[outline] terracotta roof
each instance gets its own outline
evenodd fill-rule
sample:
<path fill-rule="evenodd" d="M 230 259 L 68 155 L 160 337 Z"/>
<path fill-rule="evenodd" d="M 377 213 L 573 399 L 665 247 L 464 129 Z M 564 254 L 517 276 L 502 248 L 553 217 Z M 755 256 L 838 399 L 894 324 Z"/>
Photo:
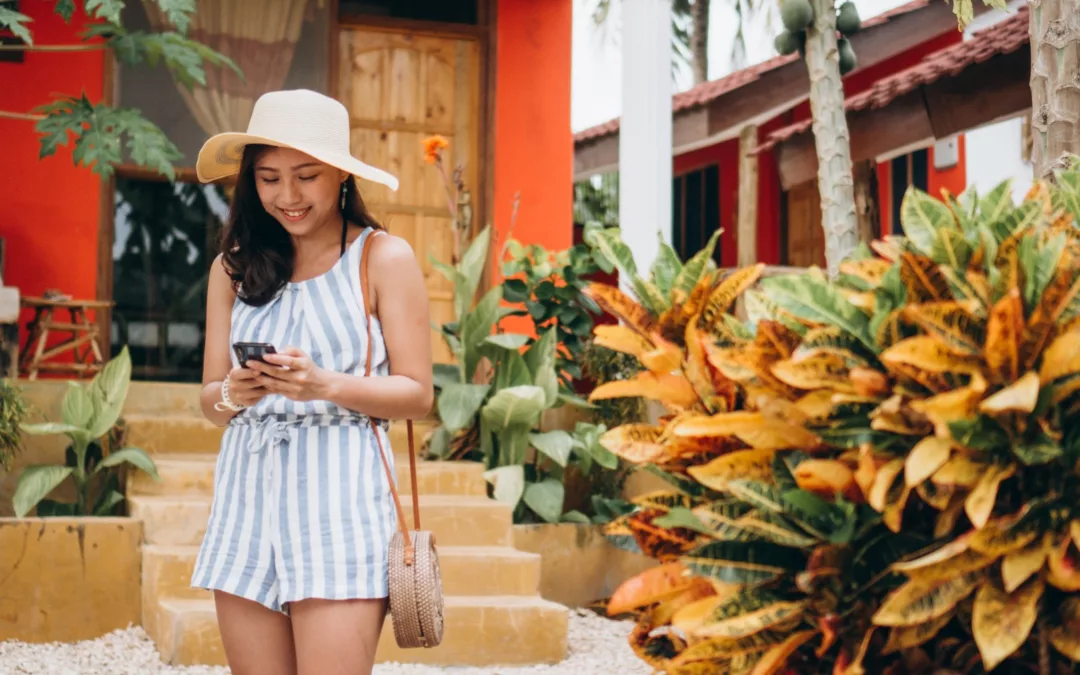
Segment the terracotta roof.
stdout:
<path fill-rule="evenodd" d="M 697 85 L 686 91 L 673 95 L 672 102 L 673 114 L 705 105 L 734 90 L 754 82 L 764 75 L 798 59 L 797 53 L 786 56 L 778 56 L 763 62 L 732 73 L 724 77 Z M 912 1 L 862 21 L 861 30 L 886 23 L 892 18 L 922 9 L 930 5 L 930 0 L 912 0 Z M 615 133 L 619 128 L 619 117 L 603 123 L 583 130 L 574 135 L 575 144 L 581 143 L 603 137 Z"/>
<path fill-rule="evenodd" d="M 997 56 L 1011 53 L 1026 47 L 1029 41 L 1028 7 L 1025 3 L 1014 14 L 994 25 L 972 34 L 969 39 L 925 56 L 918 64 L 878 81 L 870 88 L 846 99 L 845 108 L 848 113 L 861 110 L 875 109 L 884 107 L 897 98 L 942 77 L 954 77 L 970 66 Z M 761 152 L 810 129 L 813 120 L 809 119 L 775 130 L 754 152 Z"/>

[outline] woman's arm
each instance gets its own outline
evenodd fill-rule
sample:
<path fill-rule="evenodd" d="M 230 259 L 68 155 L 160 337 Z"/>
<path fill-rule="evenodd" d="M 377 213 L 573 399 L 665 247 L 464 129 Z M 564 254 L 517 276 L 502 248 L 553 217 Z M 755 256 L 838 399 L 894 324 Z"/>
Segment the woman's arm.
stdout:
<path fill-rule="evenodd" d="M 428 415 L 433 403 L 430 308 L 426 285 L 415 254 L 406 240 L 392 235 L 378 235 L 372 237 L 369 265 L 368 284 L 369 302 L 382 327 L 389 360 L 389 376 L 376 379 L 359 378 L 337 373 L 327 373 L 326 400 L 374 417 L 386 419 L 404 418 L 417 419 Z"/>
<path fill-rule="evenodd" d="M 200 398 L 201 407 L 205 417 L 218 426 L 225 426 L 238 413 L 231 410 L 219 411 L 214 405 L 222 401 L 221 392 L 223 382 L 226 376 L 230 376 L 230 399 L 236 404 L 251 405 L 268 393 L 256 383 L 257 373 L 251 370 L 232 367 L 230 356 L 231 311 L 236 297 L 228 274 L 219 255 L 211 266 L 208 281 L 203 376 L 203 386 Z"/>
<path fill-rule="evenodd" d="M 250 365 L 265 374 L 259 379 L 272 391 L 296 400 L 325 400 L 362 414 L 381 419 L 418 419 L 428 415 L 433 404 L 430 312 L 426 285 L 417 260 L 408 242 L 396 236 L 377 235 L 370 242 L 368 285 L 369 302 L 382 327 L 390 368 L 389 376 L 368 378 L 315 368 L 308 357 L 298 350 L 289 347 L 265 358 L 269 363 L 291 368 L 285 372 L 255 363 Z"/>

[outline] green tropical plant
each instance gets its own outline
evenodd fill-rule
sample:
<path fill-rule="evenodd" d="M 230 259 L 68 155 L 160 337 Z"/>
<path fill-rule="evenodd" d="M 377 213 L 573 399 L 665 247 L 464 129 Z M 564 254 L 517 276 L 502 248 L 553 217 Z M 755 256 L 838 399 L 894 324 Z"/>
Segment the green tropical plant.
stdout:
<path fill-rule="evenodd" d="M 588 245 L 578 244 L 566 250 L 551 252 L 538 244 L 525 245 L 511 238 L 506 245 L 507 259 L 501 261 L 503 299 L 508 303 L 524 306 L 538 333 L 554 330 L 556 338 L 556 371 L 563 388 L 570 390 L 574 380 L 584 377 L 581 365 L 587 339 L 591 335 L 594 323 L 593 315 L 600 313 L 600 308 L 583 293 L 587 276 L 600 270 Z"/>
<path fill-rule="evenodd" d="M 39 464 L 27 466 L 20 475 L 13 498 L 15 515 L 21 518 L 37 507 L 37 516 L 111 516 L 123 502 L 124 496 L 119 486 L 119 471 L 124 464 L 129 464 L 159 480 L 154 462 L 142 449 L 131 447 L 113 449 L 116 439 L 115 430 L 127 396 L 131 372 L 131 361 L 126 345 L 118 355 L 107 363 L 95 376 L 87 387 L 72 380 L 62 402 L 62 421 L 21 425 L 25 433 L 36 435 L 64 434 L 72 444 L 66 449 L 64 465 Z M 74 483 L 75 502 L 60 502 L 46 497 L 69 478 Z"/>
<path fill-rule="evenodd" d="M 834 281 L 818 270 L 761 279 L 762 264 L 710 280 L 659 312 L 605 286 L 588 289 L 603 307 L 620 315 L 623 326 L 596 328 L 598 342 L 637 357 L 645 368 L 635 381 L 598 387 L 591 398 L 632 395 L 659 399 L 670 411 L 657 425 L 623 425 L 605 433 L 600 442 L 620 458 L 669 479 L 673 490 L 636 499 L 636 508 L 606 528 L 613 543 L 658 557 L 665 564 L 623 584 L 609 603 L 609 613 L 636 612 L 639 622 L 630 639 L 641 658 L 670 675 L 686 673 L 805 673 L 1076 672 L 1080 661 L 1080 339 L 1080 171 L 1075 162 L 1015 206 L 1007 182 L 981 197 L 974 189 L 938 200 L 911 188 L 901 204 L 903 236 L 887 236 L 843 263 Z M 751 320 L 743 325 L 726 314 L 738 294 L 746 292 Z"/>
<path fill-rule="evenodd" d="M 473 304 L 488 259 L 492 228 L 486 227 L 468 244 L 457 266 L 432 259 L 432 263 L 453 285 L 455 320 L 440 327 L 441 335 L 454 356 L 454 364 L 436 364 L 434 376 L 437 392 L 437 410 L 442 425 L 432 434 L 427 453 L 443 459 L 478 459 L 485 464 L 495 497 L 513 506 L 518 523 L 538 518 L 551 523 L 563 520 L 565 496 L 564 474 L 572 465 L 587 475 L 596 470 L 617 468 L 619 462 L 595 441 L 603 429 L 587 423 L 578 423 L 573 433 L 563 430 L 539 431 L 544 412 L 577 400 L 573 396 L 560 391 L 557 369 L 557 326 L 540 329 L 535 341 L 523 334 L 505 332 L 498 326 L 501 318 L 521 311 L 501 304 L 505 287 L 496 284 Z"/>
<path fill-rule="evenodd" d="M 6 378 L 0 380 L 0 469 L 10 470 L 16 453 L 21 449 L 21 426 L 28 414 L 28 407 L 21 391 Z"/>
<path fill-rule="evenodd" d="M 36 51 L 67 52 L 109 50 L 121 63 L 132 65 L 144 62 L 164 65 L 176 81 L 188 87 L 206 84 L 205 64 L 227 67 L 242 77 L 240 69 L 227 57 L 187 36 L 195 3 L 190 0 L 154 0 L 176 30 L 151 33 L 128 30 L 120 23 L 126 0 L 85 0 L 82 4 L 88 20 L 78 45 L 37 45 L 31 32 L 31 18 L 0 3 L 0 29 L 8 30 L 23 43 L 0 45 L 2 51 Z M 135 109 L 109 106 L 82 95 L 60 97 L 29 112 L 0 110 L 0 117 L 35 121 L 35 129 L 41 136 L 40 158 L 45 159 L 71 140 L 74 144 L 73 161 L 105 177 L 112 174 L 114 165 L 123 161 L 125 151 L 133 162 L 174 179 L 175 171 L 172 163 L 182 158 L 180 151 L 164 132 Z M 54 0 L 55 12 L 70 24 L 76 12 L 76 0 Z"/>

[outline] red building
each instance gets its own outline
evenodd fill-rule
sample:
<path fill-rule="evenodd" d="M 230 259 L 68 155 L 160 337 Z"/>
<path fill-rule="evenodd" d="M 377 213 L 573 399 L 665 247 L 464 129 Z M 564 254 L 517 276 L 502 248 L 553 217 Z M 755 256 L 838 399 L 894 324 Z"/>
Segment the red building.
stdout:
<path fill-rule="evenodd" d="M 6 195 L 0 226 L 6 257 L 4 283 L 31 297 L 53 288 L 75 297 L 114 300 L 117 304 L 108 323 L 113 352 L 126 343 L 132 348 L 136 379 L 197 380 L 200 376 L 204 282 L 227 199 L 220 187 L 198 185 L 193 176 L 194 157 L 203 140 L 213 132 L 245 128 L 252 103 L 265 90 L 306 87 L 338 97 L 352 112 L 354 151 L 401 177 L 398 193 L 372 189 L 364 196 L 391 232 L 410 240 L 429 279 L 434 321 L 451 318 L 450 287 L 430 265 L 429 254 L 445 260 L 450 240 L 445 197 L 435 169 L 423 161 L 421 140 L 432 133 L 448 137 L 453 161 L 463 163 L 476 225 L 492 223 L 501 236 L 508 230 L 515 194 L 522 195 L 514 236 L 552 248 L 569 247 L 573 230 L 550 226 L 571 221 L 572 148 L 570 114 L 572 3 L 568 0 L 274 0 L 198 0 L 190 35 L 233 58 L 246 75 L 243 81 L 211 67 L 207 83 L 189 92 L 174 82 L 165 69 L 115 63 L 111 51 L 30 51 L 21 58 L 0 59 L 4 110 L 24 115 L 58 95 L 87 95 L 91 101 L 138 108 L 165 131 L 183 153 L 176 185 L 127 162 L 108 181 L 72 163 L 70 146 L 42 161 L 32 121 L 0 115 L 0 145 L 6 150 L 0 177 Z M 80 11 L 69 24 L 53 12 L 53 3 L 23 1 L 17 7 L 28 16 L 36 45 L 77 45 L 88 20 Z M 128 2 L 122 20 L 131 31 L 168 28 L 152 3 Z"/>
<path fill-rule="evenodd" d="M 995 11 L 999 24 L 965 38 L 948 3 L 916 0 L 865 21 L 852 40 L 859 66 L 844 77 L 857 197 L 873 236 L 895 231 L 902 193 L 912 184 L 937 196 L 943 188 L 957 195 L 968 183 L 964 131 L 1030 109 L 1030 96 L 1012 91 L 1026 86 L 1026 5 L 1008 15 Z M 684 258 L 702 247 L 717 228 L 723 228 L 716 261 L 725 268 L 760 261 L 775 265 L 825 265 L 824 243 L 808 97 L 809 84 L 806 66 L 797 55 L 775 58 L 675 95 L 672 102 L 672 245 Z M 616 119 L 575 134 L 575 181 L 619 170 L 620 120 Z M 997 95 L 1007 87 L 1010 96 Z"/>

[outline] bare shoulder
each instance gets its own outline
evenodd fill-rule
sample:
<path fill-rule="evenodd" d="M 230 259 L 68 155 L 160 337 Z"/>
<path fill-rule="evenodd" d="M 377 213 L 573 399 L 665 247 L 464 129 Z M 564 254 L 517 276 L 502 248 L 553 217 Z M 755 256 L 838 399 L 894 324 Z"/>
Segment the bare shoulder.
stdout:
<path fill-rule="evenodd" d="M 223 254 L 219 253 L 214 259 L 209 274 L 209 283 L 213 286 L 221 288 L 226 288 L 232 293 L 232 279 L 229 270 L 225 264 Z"/>
<path fill-rule="evenodd" d="M 403 238 L 388 233 L 373 237 L 372 243 L 371 258 L 372 264 L 381 269 L 386 270 L 401 269 L 400 265 L 416 265 L 416 256 L 409 242 Z"/>

